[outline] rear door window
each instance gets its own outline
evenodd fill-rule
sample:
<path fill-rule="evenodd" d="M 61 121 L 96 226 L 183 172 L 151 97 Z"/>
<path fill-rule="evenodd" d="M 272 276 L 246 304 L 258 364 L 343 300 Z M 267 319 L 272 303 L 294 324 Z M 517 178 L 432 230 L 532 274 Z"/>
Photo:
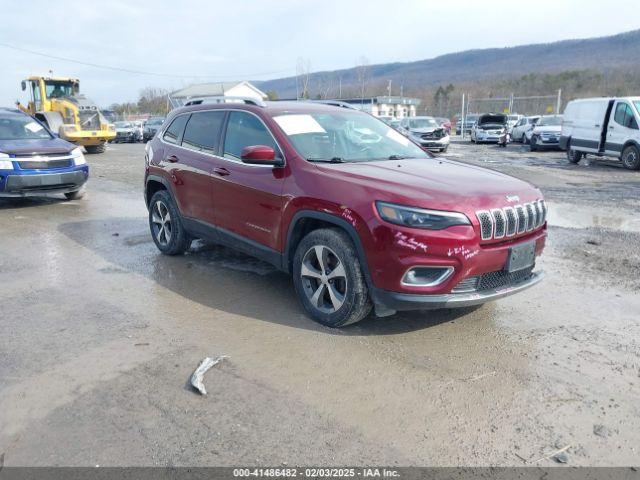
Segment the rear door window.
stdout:
<path fill-rule="evenodd" d="M 194 150 L 217 155 L 219 151 L 220 136 L 225 114 L 223 110 L 214 111 L 196 112 L 192 114 L 187 124 L 182 141 L 182 146 Z"/>
<path fill-rule="evenodd" d="M 242 149 L 248 146 L 263 145 L 272 147 L 276 153 L 276 158 L 283 158 L 274 139 L 267 127 L 254 115 L 244 112 L 238 111 L 234 111 L 230 113 L 226 131 L 224 146 L 224 157 L 233 160 L 241 160 L 241 155 Z"/>
<path fill-rule="evenodd" d="M 168 127 L 163 136 L 164 141 L 168 143 L 175 144 L 179 144 L 184 130 L 185 125 L 189 117 L 188 115 L 180 115 L 174 119 L 170 126 Z"/>

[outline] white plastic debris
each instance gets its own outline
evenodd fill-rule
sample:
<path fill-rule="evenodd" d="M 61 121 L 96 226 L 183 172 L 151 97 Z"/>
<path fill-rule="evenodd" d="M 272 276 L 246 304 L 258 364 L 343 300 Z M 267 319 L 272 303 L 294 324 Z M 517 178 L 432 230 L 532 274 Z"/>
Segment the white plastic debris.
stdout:
<path fill-rule="evenodd" d="M 191 385 L 203 395 L 207 394 L 203 381 L 203 376 L 210 368 L 219 363 L 224 359 L 229 357 L 222 355 L 215 358 L 205 357 L 191 376 L 190 381 Z"/>

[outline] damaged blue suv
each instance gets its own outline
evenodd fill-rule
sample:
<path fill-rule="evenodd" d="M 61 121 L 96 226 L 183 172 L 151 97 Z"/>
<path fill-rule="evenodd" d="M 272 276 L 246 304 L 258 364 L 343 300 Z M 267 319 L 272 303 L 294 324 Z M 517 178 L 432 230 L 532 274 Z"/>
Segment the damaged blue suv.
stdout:
<path fill-rule="evenodd" d="M 46 127 L 30 116 L 17 109 L 0 108 L 0 197 L 12 197 L 35 196 L 56 193 L 63 194 L 70 200 L 82 198 L 84 192 L 84 186 L 88 178 L 89 170 L 81 148 L 55 136 Z"/>

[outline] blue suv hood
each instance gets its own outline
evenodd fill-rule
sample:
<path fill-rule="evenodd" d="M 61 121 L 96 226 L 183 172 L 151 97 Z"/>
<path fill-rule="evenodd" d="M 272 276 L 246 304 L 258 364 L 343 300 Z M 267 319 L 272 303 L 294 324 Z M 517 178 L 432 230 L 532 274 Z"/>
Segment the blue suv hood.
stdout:
<path fill-rule="evenodd" d="M 59 138 L 53 138 L 51 139 L 39 139 L 17 140 L 0 140 L 0 152 L 8 154 L 20 155 L 31 154 L 69 153 L 77 146 Z"/>

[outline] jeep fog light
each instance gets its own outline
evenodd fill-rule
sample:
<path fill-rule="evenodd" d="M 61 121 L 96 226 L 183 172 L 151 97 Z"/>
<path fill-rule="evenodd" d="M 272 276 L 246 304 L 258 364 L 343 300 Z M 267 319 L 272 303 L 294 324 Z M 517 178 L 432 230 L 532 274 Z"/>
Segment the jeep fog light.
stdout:
<path fill-rule="evenodd" d="M 412 286 L 421 286 L 426 287 L 438 285 L 442 283 L 452 275 L 454 271 L 454 267 L 413 267 L 407 271 L 402 279 L 402 284 Z"/>

